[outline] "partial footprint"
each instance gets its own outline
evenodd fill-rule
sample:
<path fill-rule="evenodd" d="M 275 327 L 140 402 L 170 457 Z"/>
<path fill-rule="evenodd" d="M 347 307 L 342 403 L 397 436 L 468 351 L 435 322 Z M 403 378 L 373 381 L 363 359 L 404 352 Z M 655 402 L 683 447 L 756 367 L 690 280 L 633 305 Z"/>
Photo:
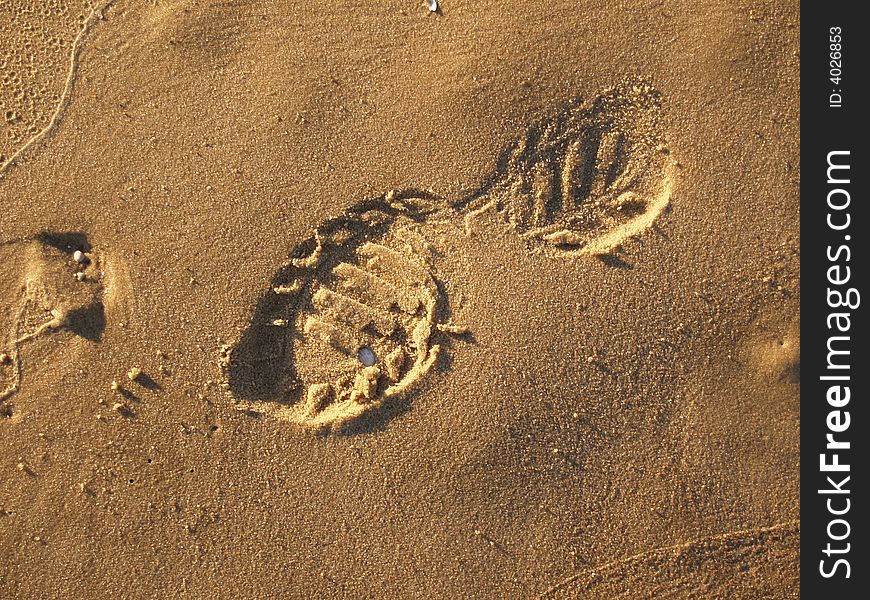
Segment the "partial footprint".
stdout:
<path fill-rule="evenodd" d="M 53 335 L 62 335 L 96 342 L 101 340 L 106 324 L 106 302 L 112 303 L 113 286 L 106 286 L 112 279 L 112 268 L 101 254 L 91 246 L 86 235 L 81 233 L 42 233 L 32 238 L 0 244 L 0 276 L 3 280 L 0 344 L 0 401 L 3 415 L 13 416 L 12 398 L 21 388 L 23 379 L 28 373 L 28 357 L 31 352 L 40 353 L 39 342 Z"/>
<path fill-rule="evenodd" d="M 439 331 L 454 331 L 454 327 L 438 320 L 445 299 L 433 277 L 431 267 L 435 250 L 425 236 L 426 222 L 436 209 L 437 199 L 417 192 L 391 193 L 376 200 L 364 202 L 318 228 L 314 236 L 292 252 L 293 259 L 273 278 L 271 290 L 260 301 L 250 326 L 237 346 L 227 349 L 223 361 L 231 390 L 245 408 L 274 414 L 306 427 L 339 429 L 411 389 L 435 364 L 442 346 L 432 340 Z"/>
<path fill-rule="evenodd" d="M 430 193 L 396 192 L 357 205 L 318 228 L 314 236 L 292 251 L 292 260 L 273 277 L 270 291 L 260 300 L 250 324 L 238 344 L 226 348 L 221 360 L 230 390 L 242 408 L 274 414 L 305 427 L 339 429 L 390 403 L 418 383 L 436 362 L 442 344 L 432 340 L 442 333 L 461 333 L 463 329 L 438 318 L 450 312 L 433 274 L 438 253 L 432 245 L 437 222 L 459 236 L 475 228 L 475 220 L 488 211 L 505 215 L 531 247 L 548 249 L 562 256 L 609 253 L 626 239 L 648 228 L 668 204 L 670 192 L 669 158 L 661 142 L 658 122 L 659 94 L 645 84 L 632 83 L 608 90 L 587 103 L 573 105 L 555 117 L 534 127 L 508 150 L 504 163 L 485 190 L 455 204 Z"/>
<path fill-rule="evenodd" d="M 466 229 L 472 233 L 475 219 L 488 211 L 503 214 L 530 247 L 558 254 L 609 254 L 628 238 L 639 234 L 648 229 L 668 205 L 672 188 L 673 164 L 663 140 L 660 123 L 660 94 L 646 83 L 630 82 L 608 90 L 586 102 L 574 104 L 561 113 L 534 126 L 508 149 L 500 175 L 487 190 L 461 203 L 466 211 Z"/>

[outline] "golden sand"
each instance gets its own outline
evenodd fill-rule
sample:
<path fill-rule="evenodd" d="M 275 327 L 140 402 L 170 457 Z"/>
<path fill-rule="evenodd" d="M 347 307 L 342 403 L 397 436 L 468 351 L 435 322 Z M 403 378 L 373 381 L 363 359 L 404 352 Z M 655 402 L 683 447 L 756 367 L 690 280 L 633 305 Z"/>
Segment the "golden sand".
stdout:
<path fill-rule="evenodd" d="M 0 279 L 0 596 L 90 598 L 457 597 L 500 598 L 798 597 L 799 402 L 798 3 L 767 3 L 439 2 L 434 12 L 421 0 L 284 3 L 252 1 L 118 0 L 107 2 L 0 2 Z"/>

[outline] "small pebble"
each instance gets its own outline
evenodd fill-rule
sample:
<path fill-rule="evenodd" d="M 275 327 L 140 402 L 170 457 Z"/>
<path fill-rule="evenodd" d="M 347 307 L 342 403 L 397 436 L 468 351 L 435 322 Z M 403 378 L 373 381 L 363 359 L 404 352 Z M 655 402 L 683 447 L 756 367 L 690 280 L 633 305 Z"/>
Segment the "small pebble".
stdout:
<path fill-rule="evenodd" d="M 121 389 L 121 385 L 116 380 L 112 380 L 111 385 L 110 384 L 111 390 L 116 392 L 120 390 Z"/>
<path fill-rule="evenodd" d="M 73 254 L 73 260 L 78 263 L 80 263 L 84 262 L 85 258 L 85 254 L 80 250 L 76 250 Z"/>
<path fill-rule="evenodd" d="M 427 4 L 428 8 L 431 12 L 437 12 L 439 7 L 438 8 L 438 4 L 437 0 L 427 0 Z"/>
<path fill-rule="evenodd" d="M 136 367 L 133 367 L 128 370 L 127 376 L 130 381 L 136 381 L 140 377 L 142 373 L 140 369 Z"/>
<path fill-rule="evenodd" d="M 4 365 L 12 363 L 12 359 L 10 355 L 8 353 L 2 352 L 4 353 L 0 353 L 0 365 Z"/>
<path fill-rule="evenodd" d="M 377 360 L 377 358 L 374 352 L 371 348 L 365 347 L 361 347 L 358 352 L 358 357 L 361 363 L 366 366 L 371 366 L 375 364 Z"/>
<path fill-rule="evenodd" d="M 82 272 L 76 272 L 74 276 L 77 281 L 81 282 L 85 280 L 85 274 Z"/>

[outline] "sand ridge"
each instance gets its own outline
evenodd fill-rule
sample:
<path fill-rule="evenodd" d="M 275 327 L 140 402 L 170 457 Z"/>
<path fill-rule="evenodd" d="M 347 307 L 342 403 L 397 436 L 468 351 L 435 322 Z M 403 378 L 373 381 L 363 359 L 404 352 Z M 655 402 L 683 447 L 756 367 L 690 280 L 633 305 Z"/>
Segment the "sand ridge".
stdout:
<path fill-rule="evenodd" d="M 618 598 L 632 599 L 721 597 L 784 598 L 798 598 L 800 527 L 797 521 L 762 528 L 717 535 L 669 547 L 652 550 L 639 555 L 599 566 L 574 576 L 541 595 L 541 599 Z M 792 590 L 783 597 L 782 590 Z"/>

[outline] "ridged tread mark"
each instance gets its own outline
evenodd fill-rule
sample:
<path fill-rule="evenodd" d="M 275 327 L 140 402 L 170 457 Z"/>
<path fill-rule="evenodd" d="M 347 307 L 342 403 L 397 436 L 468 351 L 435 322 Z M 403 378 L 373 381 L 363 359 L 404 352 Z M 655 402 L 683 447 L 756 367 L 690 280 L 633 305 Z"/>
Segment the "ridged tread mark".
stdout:
<path fill-rule="evenodd" d="M 258 324 L 252 324 L 239 344 L 224 356 L 230 389 L 245 409 L 266 411 L 311 429 L 340 429 L 408 390 L 434 365 L 441 347 L 430 339 L 437 330 L 436 307 L 442 298 L 425 258 L 425 238 L 413 232 L 419 225 L 428 200 L 408 193 L 388 195 L 350 209 L 348 213 L 319 227 L 312 239 L 302 244 L 271 286 L 272 292 L 262 299 L 256 317 Z M 361 349 L 375 353 L 375 364 L 363 364 Z M 265 364 L 257 359 L 266 347 L 274 358 Z"/>
<path fill-rule="evenodd" d="M 385 310 L 396 308 L 409 313 L 415 312 L 420 303 L 419 299 L 414 295 L 382 278 L 354 265 L 342 262 L 333 269 L 333 273 L 338 280 L 338 287 L 347 292 L 352 293 L 363 299 L 362 301 L 370 305 L 377 306 Z"/>
<path fill-rule="evenodd" d="M 321 315 L 329 321 L 348 326 L 363 333 L 368 327 L 373 327 L 381 336 L 390 336 L 398 326 L 397 319 L 387 311 L 376 308 L 334 291 L 322 285 L 314 294 L 311 301 Z"/>
<path fill-rule="evenodd" d="M 669 157 L 661 135 L 659 94 L 646 84 L 635 82 L 613 88 L 583 104 L 575 104 L 562 113 L 533 127 L 511 147 L 502 174 L 486 190 L 456 204 L 465 214 L 466 231 L 472 232 L 474 219 L 486 212 L 501 213 L 532 248 L 559 255 L 610 253 L 624 240 L 647 229 L 668 204 L 672 186 L 673 162 Z"/>

